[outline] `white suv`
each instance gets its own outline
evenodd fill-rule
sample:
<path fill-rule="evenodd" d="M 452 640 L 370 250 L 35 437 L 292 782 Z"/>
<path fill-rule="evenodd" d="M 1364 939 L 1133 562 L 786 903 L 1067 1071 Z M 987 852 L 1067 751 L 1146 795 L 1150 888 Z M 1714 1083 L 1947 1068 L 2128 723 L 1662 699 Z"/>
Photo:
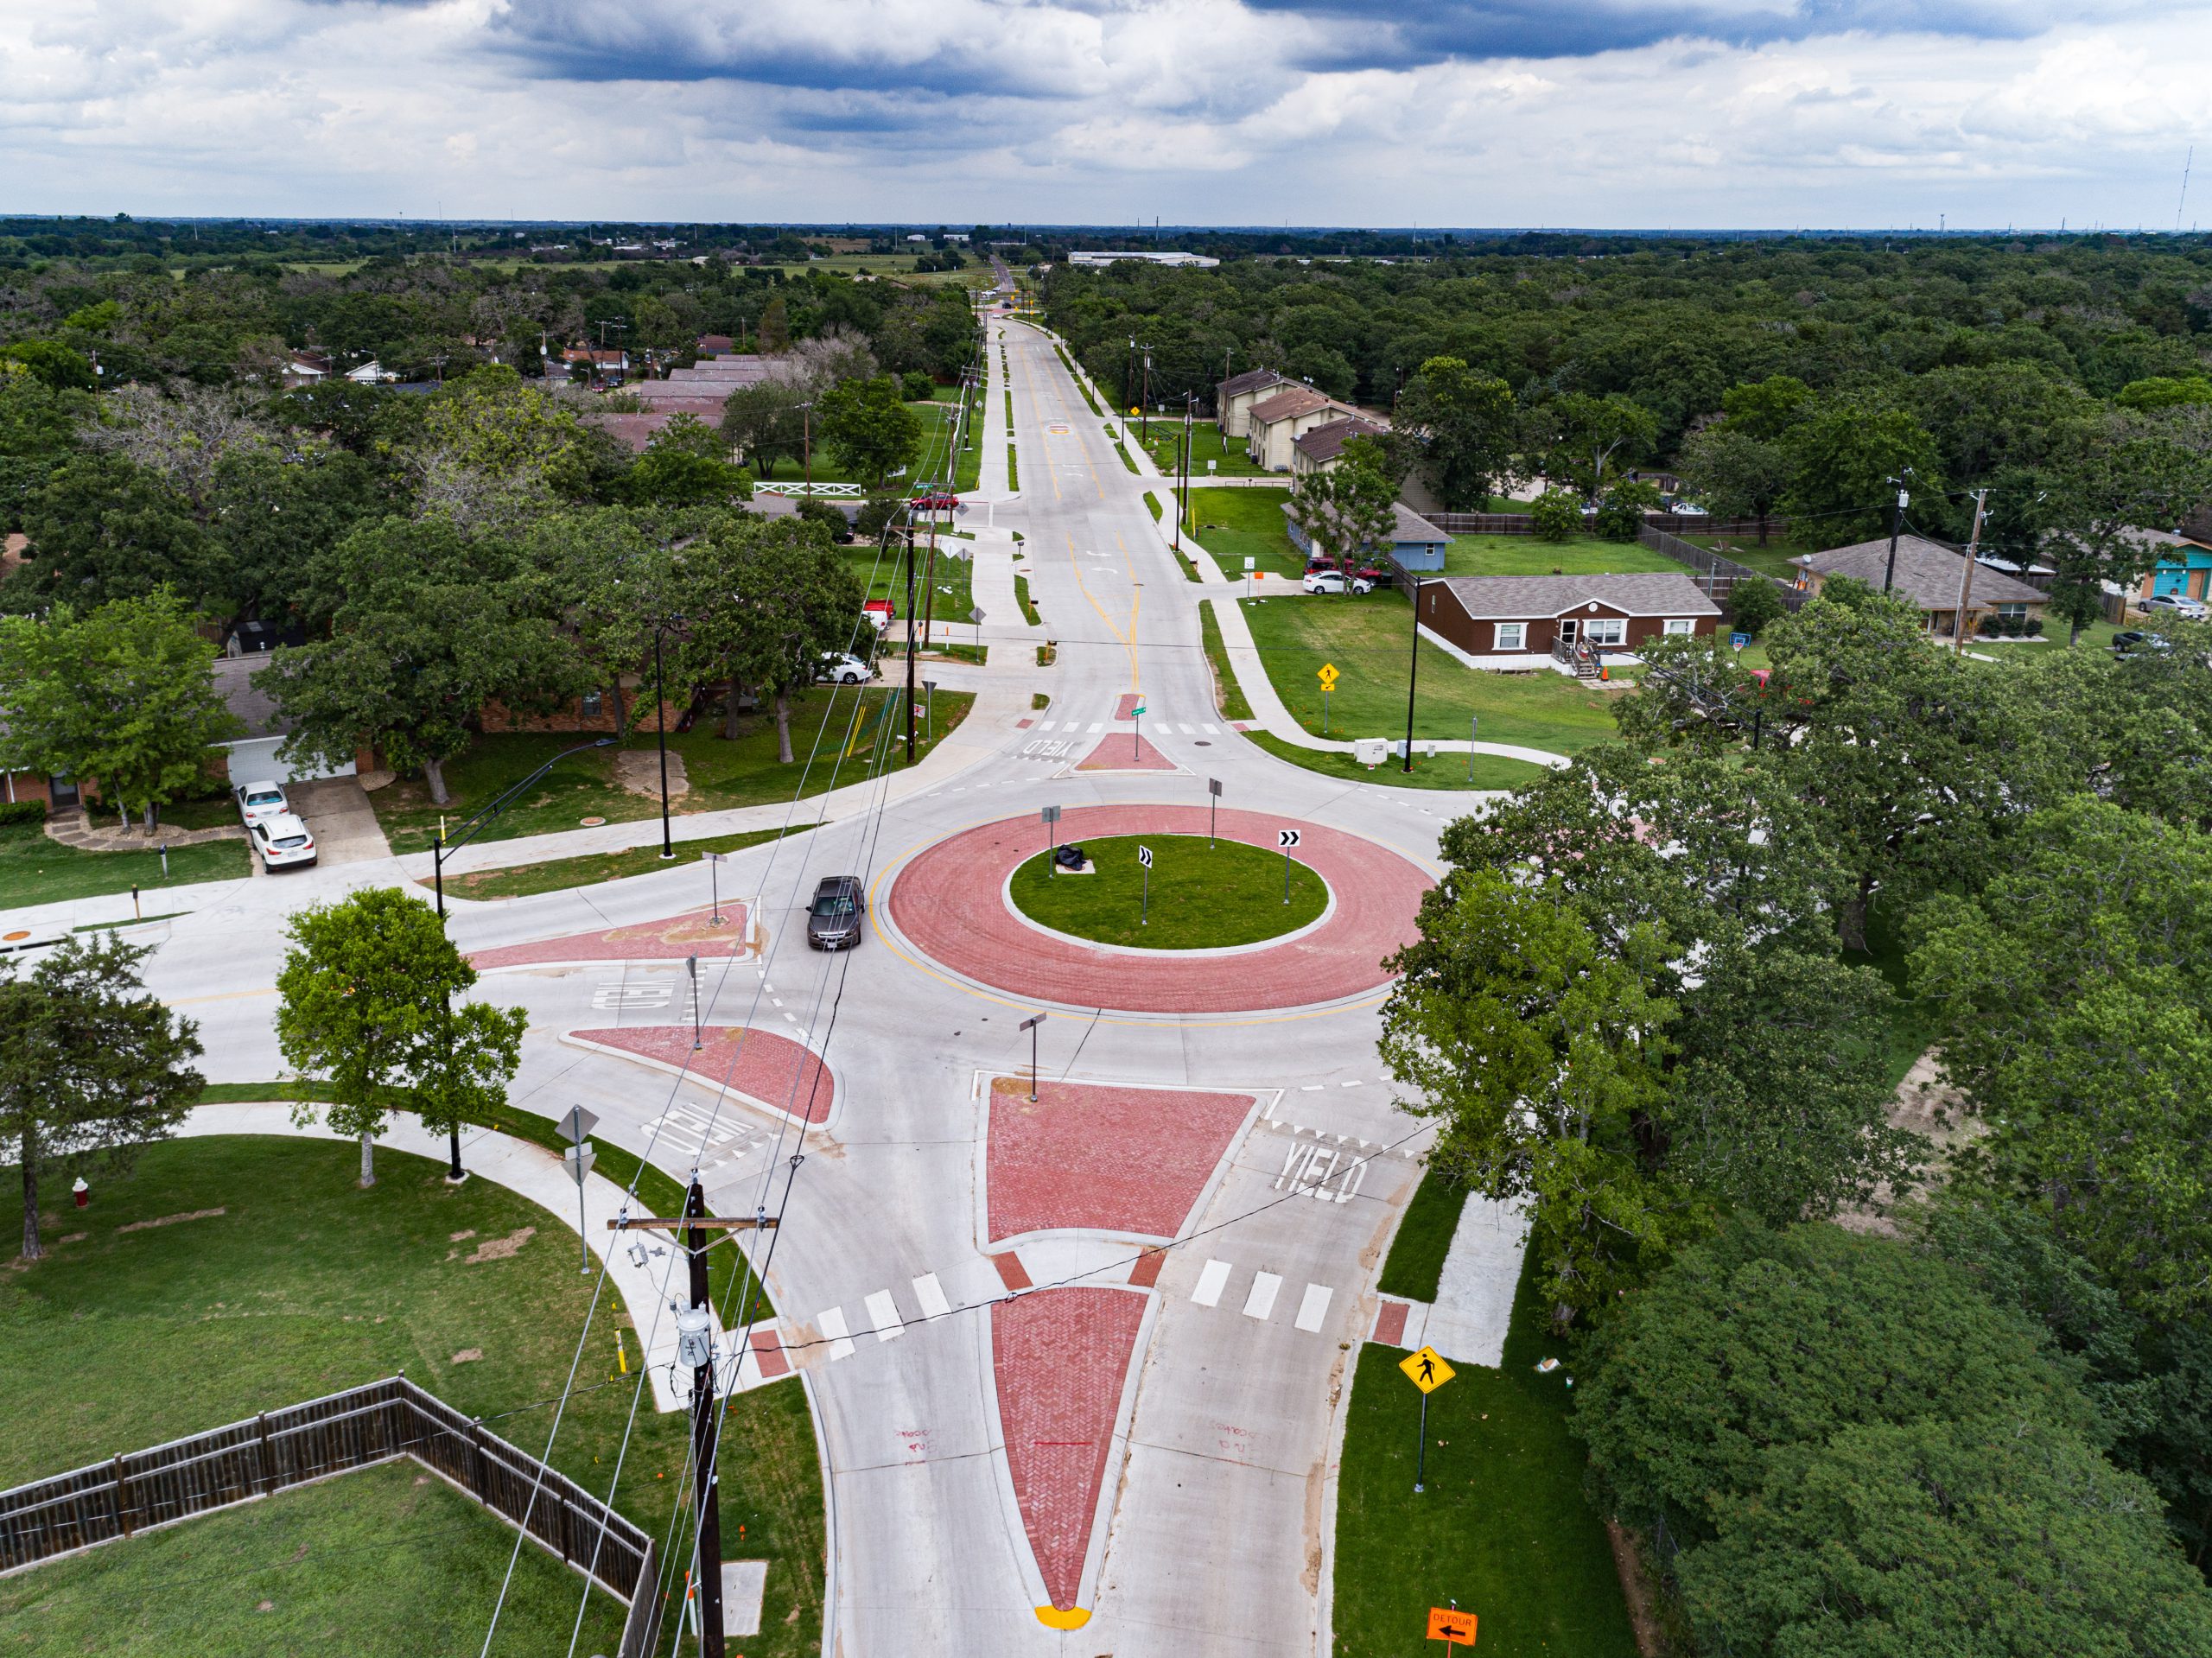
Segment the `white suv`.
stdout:
<path fill-rule="evenodd" d="M 2185 594 L 2158 594 L 2145 600 L 2141 607 L 2146 611 L 2166 610 L 2190 620 L 2204 620 L 2212 613 L 2203 601 Z"/>
<path fill-rule="evenodd" d="M 266 818 L 289 814 L 291 810 L 285 793 L 278 785 L 270 780 L 241 785 L 234 788 L 233 794 L 245 823 L 251 829 L 256 823 Z"/>
<path fill-rule="evenodd" d="M 306 825 L 300 818 L 288 811 L 252 823 L 249 835 L 255 851 L 267 869 L 273 871 L 278 868 L 312 864 L 316 861 L 316 847 Z"/>
<path fill-rule="evenodd" d="M 1344 575 L 1336 571 L 1313 571 L 1306 575 L 1302 582 L 1303 590 L 1306 594 L 1340 594 L 1346 592 L 1347 582 Z M 1350 591 L 1356 594 L 1363 594 L 1371 591 L 1372 582 L 1365 578 L 1353 575 L 1350 581 Z"/>

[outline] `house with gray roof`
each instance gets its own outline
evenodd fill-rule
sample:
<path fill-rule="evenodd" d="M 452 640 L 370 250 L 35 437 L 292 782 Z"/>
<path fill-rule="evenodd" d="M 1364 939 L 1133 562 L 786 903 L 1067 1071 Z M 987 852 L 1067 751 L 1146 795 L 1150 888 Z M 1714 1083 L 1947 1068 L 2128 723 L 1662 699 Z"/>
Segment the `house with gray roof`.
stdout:
<path fill-rule="evenodd" d="M 1541 576 L 1446 576 L 1422 581 L 1417 594 L 1421 632 L 1469 666 L 1513 670 L 1559 666 L 1565 671 L 1598 671 L 1606 656 L 1632 657 L 1638 647 L 1656 638 L 1681 634 L 1711 638 L 1722 613 L 1687 574 L 1626 573 Z"/>
<path fill-rule="evenodd" d="M 1216 408 L 1224 439 L 1247 435 L 1250 410 L 1255 403 L 1273 394 L 1277 389 L 1299 384 L 1273 369 L 1254 369 L 1226 379 L 1217 385 Z"/>
<path fill-rule="evenodd" d="M 1830 578 L 1841 575 L 1894 594 L 1922 612 L 1932 635 L 1953 638 L 1963 596 L 1967 634 L 1980 631 L 1985 619 L 2015 633 L 2029 621 L 2041 621 L 2048 602 L 2047 594 L 1986 563 L 1975 562 L 1969 575 L 1968 561 L 1959 553 L 1923 537 L 1908 535 L 1898 537 L 1893 569 L 1888 537 L 1790 559 L 1798 572 L 1795 587 L 1817 595 Z"/>

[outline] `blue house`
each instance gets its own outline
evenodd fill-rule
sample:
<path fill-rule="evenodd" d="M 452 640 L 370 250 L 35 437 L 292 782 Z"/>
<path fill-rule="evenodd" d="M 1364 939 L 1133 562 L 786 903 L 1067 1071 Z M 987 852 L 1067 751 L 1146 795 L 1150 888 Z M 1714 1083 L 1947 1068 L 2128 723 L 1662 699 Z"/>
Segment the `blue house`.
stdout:
<path fill-rule="evenodd" d="M 2156 594 L 2181 594 L 2202 600 L 2207 597 L 2209 586 L 2212 586 L 2212 548 L 2166 530 L 2145 530 L 2133 532 L 2133 536 L 2157 547 L 2157 564 L 2145 578 L 2140 592 L 2145 598 Z"/>
<path fill-rule="evenodd" d="M 1396 520 L 1389 547 L 1379 549 L 1371 545 L 1361 549 L 1363 557 L 1389 556 L 1400 571 L 1408 574 L 1442 571 L 1451 537 L 1401 502 L 1393 505 Z M 1291 504 L 1284 503 L 1288 538 L 1303 556 L 1311 558 L 1314 551 L 1312 540 L 1291 514 Z"/>

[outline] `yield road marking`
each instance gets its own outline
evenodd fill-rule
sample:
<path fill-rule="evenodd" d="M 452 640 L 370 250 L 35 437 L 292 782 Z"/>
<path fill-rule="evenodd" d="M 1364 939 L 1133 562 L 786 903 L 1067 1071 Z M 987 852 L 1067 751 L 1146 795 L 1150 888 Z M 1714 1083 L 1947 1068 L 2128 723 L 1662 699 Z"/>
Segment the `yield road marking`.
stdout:
<path fill-rule="evenodd" d="M 886 1290 L 871 1293 L 864 1299 L 869 1319 L 880 1341 L 889 1341 L 905 1334 L 899 1313 L 891 1293 Z"/>
<path fill-rule="evenodd" d="M 1282 1280 L 1277 1275 L 1262 1272 L 1257 1273 L 1243 1309 L 1243 1315 L 1263 1321 L 1270 1317 Z"/>
<path fill-rule="evenodd" d="M 1297 1329 L 1309 1332 L 1319 1332 L 1322 1327 L 1333 1293 L 1329 1286 L 1309 1283 L 1305 1291 L 1294 1323 Z"/>
<path fill-rule="evenodd" d="M 1230 1263 L 1217 1260 L 1210 1259 L 1203 1269 L 1191 1298 L 1196 1304 L 1210 1307 L 1217 1306 L 1231 1271 Z"/>
<path fill-rule="evenodd" d="M 917 1301 L 925 1317 L 933 1318 L 948 1316 L 951 1309 L 936 1274 L 931 1272 L 912 1280 Z"/>

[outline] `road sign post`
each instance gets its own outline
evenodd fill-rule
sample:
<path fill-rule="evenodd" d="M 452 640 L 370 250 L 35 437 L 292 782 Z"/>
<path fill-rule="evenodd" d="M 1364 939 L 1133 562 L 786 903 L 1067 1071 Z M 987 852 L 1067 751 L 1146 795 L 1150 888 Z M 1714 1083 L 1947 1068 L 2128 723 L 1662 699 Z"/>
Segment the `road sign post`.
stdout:
<path fill-rule="evenodd" d="M 702 856 L 710 871 L 710 896 L 711 901 L 710 924 L 718 926 L 724 924 L 724 918 L 719 909 L 718 874 L 719 867 L 726 859 L 728 854 L 709 850 Z"/>
<path fill-rule="evenodd" d="M 1138 853 L 1141 873 L 1141 925 L 1148 924 L 1148 889 L 1149 872 L 1154 861 L 1150 848 L 1141 845 Z"/>
<path fill-rule="evenodd" d="M 1218 802 L 1223 791 L 1222 784 L 1218 778 L 1208 778 L 1209 799 L 1209 840 L 1210 850 L 1213 848 L 1215 842 L 1215 829 Z"/>
<path fill-rule="evenodd" d="M 584 1185 L 595 1160 L 595 1154 L 587 1142 L 589 1133 L 598 1119 L 578 1105 L 556 1124 L 556 1133 L 572 1143 L 563 1157 L 579 1193 L 579 1223 L 581 1235 L 585 1226 Z M 580 1272 L 588 1275 L 591 1269 L 588 1242 L 582 1247 Z"/>
<path fill-rule="evenodd" d="M 1256 564 L 1256 557 L 1247 555 L 1243 560 L 1243 569 L 1245 582 L 1245 597 L 1249 600 L 1251 595 L 1251 585 Z"/>
<path fill-rule="evenodd" d="M 1328 729 L 1328 715 L 1330 695 L 1339 677 L 1338 671 L 1332 664 L 1325 663 L 1316 673 L 1323 691 L 1324 702 L 1322 734 L 1326 735 Z"/>
<path fill-rule="evenodd" d="M 1284 854 L 1284 894 L 1283 902 L 1286 906 L 1289 904 L 1289 898 L 1291 863 L 1290 850 L 1300 844 L 1301 830 L 1294 829 L 1279 830 L 1279 846 Z"/>
<path fill-rule="evenodd" d="M 1471 715 L 1471 744 L 1469 752 L 1468 775 L 1470 785 L 1473 782 L 1475 745 L 1478 739 L 1479 715 Z"/>
<path fill-rule="evenodd" d="M 976 645 L 980 651 L 980 627 L 987 613 L 980 607 L 971 607 L 969 618 L 976 628 Z"/>
<path fill-rule="evenodd" d="M 1414 1492 L 1421 1495 L 1425 1490 L 1426 1414 L 1427 1396 L 1453 1378 L 1456 1373 L 1451 1365 L 1432 1348 L 1425 1345 L 1400 1363 L 1399 1368 L 1421 1393 L 1420 1435 L 1417 1443 L 1417 1468 Z"/>
<path fill-rule="evenodd" d="M 1041 1012 L 1021 1023 L 1020 1029 L 1033 1035 L 1033 1058 L 1030 1102 L 1034 1103 L 1038 1098 L 1038 1084 L 1039 1069 L 1037 1030 L 1046 1020 L 1047 1014 Z"/>
<path fill-rule="evenodd" d="M 1141 718 L 1146 711 L 1145 705 L 1140 700 L 1131 711 L 1134 721 L 1132 757 L 1134 760 L 1139 757 L 1141 751 Z"/>
<path fill-rule="evenodd" d="M 1041 809 L 1040 816 L 1048 831 L 1048 850 L 1053 855 L 1048 856 L 1048 880 L 1056 873 L 1057 857 L 1057 825 L 1061 815 L 1061 808 L 1057 805 L 1048 805 Z"/>

